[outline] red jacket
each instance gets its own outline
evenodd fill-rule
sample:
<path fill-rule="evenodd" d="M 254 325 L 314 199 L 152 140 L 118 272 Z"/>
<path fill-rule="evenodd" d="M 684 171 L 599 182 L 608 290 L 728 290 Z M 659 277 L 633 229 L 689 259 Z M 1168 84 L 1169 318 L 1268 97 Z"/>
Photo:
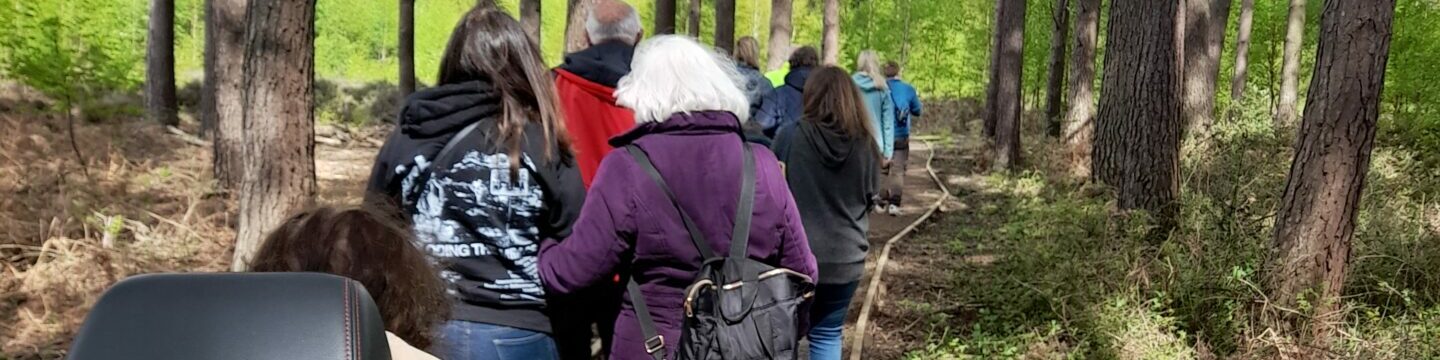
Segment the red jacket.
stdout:
<path fill-rule="evenodd" d="M 634 116 L 631 110 L 616 105 L 614 89 L 588 80 L 563 69 L 555 69 L 556 76 L 555 84 L 560 106 L 565 115 L 565 124 L 572 139 L 572 144 L 585 188 L 589 188 L 601 161 L 612 148 L 608 143 L 610 138 L 625 132 L 634 127 Z"/>

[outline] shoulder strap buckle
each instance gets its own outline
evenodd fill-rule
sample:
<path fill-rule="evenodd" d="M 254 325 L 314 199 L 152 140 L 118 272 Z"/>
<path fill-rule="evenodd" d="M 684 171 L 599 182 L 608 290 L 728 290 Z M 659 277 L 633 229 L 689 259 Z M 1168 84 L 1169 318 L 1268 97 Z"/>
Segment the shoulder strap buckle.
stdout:
<path fill-rule="evenodd" d="M 665 345 L 664 337 L 661 335 L 656 335 L 646 340 L 645 341 L 645 349 L 647 354 L 653 354 L 658 351 L 663 350 Z"/>

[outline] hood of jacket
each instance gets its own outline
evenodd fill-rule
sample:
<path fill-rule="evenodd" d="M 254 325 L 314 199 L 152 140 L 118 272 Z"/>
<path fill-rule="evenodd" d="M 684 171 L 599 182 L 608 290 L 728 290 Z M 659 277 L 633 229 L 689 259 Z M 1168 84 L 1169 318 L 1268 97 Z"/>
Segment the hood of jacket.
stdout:
<path fill-rule="evenodd" d="M 420 139 L 437 137 L 458 132 L 470 123 L 495 116 L 501 112 L 500 96 L 488 82 L 477 80 L 431 87 L 417 92 L 408 97 L 399 117 L 399 127 L 401 132 L 410 137 Z"/>
<path fill-rule="evenodd" d="M 824 166 L 828 168 L 841 168 L 849 158 L 861 152 L 857 146 L 870 144 L 865 141 L 855 141 L 849 138 L 835 128 L 835 123 L 830 120 L 815 122 L 802 119 L 796 127 L 797 135 L 805 138 L 810 145 L 812 151 L 820 157 Z"/>
<path fill-rule="evenodd" d="M 876 91 L 881 89 L 877 83 L 868 75 L 863 73 L 857 73 L 852 75 L 853 80 L 862 91 L 871 92 Z"/>
<path fill-rule="evenodd" d="M 565 57 L 565 62 L 559 68 L 595 83 L 614 89 L 618 84 L 619 80 L 630 73 L 632 60 L 635 47 L 618 41 L 611 41 L 591 46 L 586 49 L 571 54 Z"/>
<path fill-rule="evenodd" d="M 792 68 L 789 73 L 784 77 L 784 85 L 793 87 L 798 90 L 803 90 L 812 68 L 808 67 Z"/>

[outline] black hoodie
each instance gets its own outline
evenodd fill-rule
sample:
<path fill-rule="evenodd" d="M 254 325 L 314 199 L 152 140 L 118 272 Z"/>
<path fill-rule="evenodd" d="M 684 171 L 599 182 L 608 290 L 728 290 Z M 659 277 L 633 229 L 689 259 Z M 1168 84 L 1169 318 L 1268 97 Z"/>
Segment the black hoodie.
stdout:
<path fill-rule="evenodd" d="M 452 318 L 549 333 L 549 320 L 544 314 L 544 292 L 536 267 L 539 241 L 546 238 L 565 238 L 583 202 L 584 192 L 574 161 L 552 144 L 546 144 L 540 124 L 527 123 L 522 144 L 523 163 L 513 180 L 508 153 L 496 140 L 497 120 L 501 112 L 500 97 L 487 82 L 474 81 L 425 89 L 410 96 L 401 112 L 398 126 L 378 155 L 368 186 L 369 193 L 397 203 L 412 223 L 418 243 L 440 264 L 440 275 L 449 285 L 448 293 L 456 300 Z M 445 155 L 436 157 L 441 148 L 462 129 L 473 122 L 481 123 Z M 545 148 L 550 147 L 553 156 L 545 157 Z"/>
<path fill-rule="evenodd" d="M 777 155 L 786 166 L 786 178 L 803 221 L 807 236 L 819 267 L 819 284 L 842 284 L 859 281 L 864 269 L 864 260 L 869 247 L 867 237 L 869 208 L 879 188 L 879 156 L 872 139 L 868 136 L 846 137 L 826 123 L 821 125 L 802 119 L 789 131 L 776 140 L 778 149 L 787 149 Z"/>
<path fill-rule="evenodd" d="M 630 73 L 634 50 L 634 46 L 618 41 L 608 41 L 585 49 L 566 56 L 563 64 L 559 68 L 593 82 L 613 89 L 617 87 L 619 80 Z"/>

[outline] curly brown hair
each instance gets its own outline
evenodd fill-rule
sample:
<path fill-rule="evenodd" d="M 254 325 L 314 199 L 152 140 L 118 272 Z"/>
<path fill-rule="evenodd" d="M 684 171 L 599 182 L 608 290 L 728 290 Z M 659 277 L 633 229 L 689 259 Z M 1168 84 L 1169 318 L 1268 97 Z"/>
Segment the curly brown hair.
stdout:
<path fill-rule="evenodd" d="M 295 214 L 268 235 L 255 257 L 250 270 L 254 272 L 317 272 L 339 275 L 356 280 L 364 286 L 375 300 L 388 330 L 419 349 L 428 348 L 432 342 L 435 330 L 448 316 L 449 307 L 442 283 L 427 257 L 413 242 L 411 232 L 377 210 L 366 208 L 343 209 L 320 207 Z"/>

